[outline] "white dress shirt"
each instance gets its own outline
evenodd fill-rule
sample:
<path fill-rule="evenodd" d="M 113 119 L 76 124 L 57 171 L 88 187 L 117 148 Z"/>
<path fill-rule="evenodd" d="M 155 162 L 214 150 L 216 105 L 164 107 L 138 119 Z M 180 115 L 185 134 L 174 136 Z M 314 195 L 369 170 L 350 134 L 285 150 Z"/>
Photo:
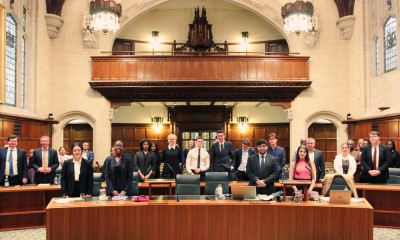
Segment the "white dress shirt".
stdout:
<path fill-rule="evenodd" d="M 192 173 L 192 169 L 197 169 L 198 160 L 198 156 L 199 148 L 196 147 L 196 148 L 191 149 L 188 154 L 186 160 L 186 168 L 189 174 Z M 210 156 L 208 152 L 203 148 L 201 148 L 200 151 L 200 170 L 203 172 L 208 170 L 210 166 Z"/>

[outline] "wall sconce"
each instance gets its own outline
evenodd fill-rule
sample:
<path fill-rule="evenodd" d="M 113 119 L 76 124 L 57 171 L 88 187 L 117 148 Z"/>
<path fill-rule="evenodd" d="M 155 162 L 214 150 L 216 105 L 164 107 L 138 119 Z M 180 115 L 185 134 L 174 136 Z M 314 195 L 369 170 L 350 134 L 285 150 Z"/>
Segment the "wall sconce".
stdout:
<path fill-rule="evenodd" d="M 238 126 L 240 130 L 241 133 L 245 133 L 248 126 L 247 124 L 248 122 L 248 117 L 241 116 L 237 118 Z"/>
<path fill-rule="evenodd" d="M 381 111 L 383 111 L 391 108 L 389 107 L 379 107 L 378 109 Z"/>
<path fill-rule="evenodd" d="M 53 119 L 53 114 L 51 113 L 48 114 L 48 119 Z"/>
<path fill-rule="evenodd" d="M 247 53 L 247 48 L 249 36 L 249 33 L 247 32 L 242 32 L 242 44 L 246 51 Z"/>
<path fill-rule="evenodd" d="M 156 45 L 158 45 L 159 31 L 152 31 L 152 36 L 153 52 L 154 52 L 156 48 Z"/>
<path fill-rule="evenodd" d="M 163 122 L 163 118 L 161 117 L 153 117 L 151 120 L 153 125 L 153 129 L 158 133 L 160 133 L 162 128 Z"/>
<path fill-rule="evenodd" d="M 352 117 L 350 113 L 348 113 L 347 116 L 347 120 L 352 120 Z"/>

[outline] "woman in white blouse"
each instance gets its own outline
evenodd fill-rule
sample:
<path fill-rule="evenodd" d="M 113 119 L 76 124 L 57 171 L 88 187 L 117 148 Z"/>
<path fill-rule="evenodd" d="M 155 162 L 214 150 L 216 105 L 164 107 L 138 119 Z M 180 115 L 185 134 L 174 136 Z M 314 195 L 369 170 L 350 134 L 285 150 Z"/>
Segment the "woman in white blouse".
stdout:
<path fill-rule="evenodd" d="M 334 160 L 334 168 L 336 173 L 339 174 L 348 174 L 353 176 L 356 171 L 356 162 L 354 157 L 353 156 L 349 154 L 349 147 L 346 142 L 341 145 L 341 154 L 337 155 Z"/>

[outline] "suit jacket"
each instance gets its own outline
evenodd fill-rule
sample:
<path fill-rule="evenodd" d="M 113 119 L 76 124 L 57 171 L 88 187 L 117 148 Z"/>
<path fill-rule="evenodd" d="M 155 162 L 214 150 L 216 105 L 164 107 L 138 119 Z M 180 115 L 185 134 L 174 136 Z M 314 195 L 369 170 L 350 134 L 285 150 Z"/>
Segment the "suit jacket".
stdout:
<path fill-rule="evenodd" d="M 242 161 L 242 154 L 243 150 L 244 149 L 240 148 L 235 151 L 234 164 L 233 163 L 234 167 L 234 170 L 235 172 L 238 171 L 238 167 L 239 167 Z M 249 148 L 248 151 L 248 155 L 249 157 L 256 154 L 256 153 L 255 149 L 251 148 Z"/>
<path fill-rule="evenodd" d="M 319 179 L 323 179 L 325 176 L 325 163 L 322 151 L 315 149 L 314 150 L 314 161 L 316 169 L 316 183 L 320 182 L 319 181 Z"/>
<path fill-rule="evenodd" d="M 286 155 L 284 149 L 282 147 L 276 146 L 275 151 L 269 146 L 267 150 L 267 153 L 270 155 L 274 156 L 277 160 L 278 168 L 280 172 L 281 172 L 286 163 Z"/>
<path fill-rule="evenodd" d="M 135 156 L 134 167 L 134 171 L 138 171 L 140 168 L 140 170 L 143 175 L 147 175 L 152 169 L 154 175 L 156 164 L 156 160 L 154 152 L 150 151 L 149 150 L 145 162 L 143 151 L 138 151 Z"/>
<path fill-rule="evenodd" d="M 27 170 L 27 162 L 26 153 L 24 150 L 20 149 L 17 148 L 17 164 L 18 178 L 22 181 L 23 178 L 27 178 L 28 177 Z M 0 183 L 3 179 L 5 174 L 5 171 L 6 161 L 8 161 L 7 156 L 8 147 L 5 147 L 0 149 Z"/>
<path fill-rule="evenodd" d="M 211 171 L 214 172 L 230 172 L 231 162 L 231 160 L 234 161 L 234 157 L 233 148 L 231 143 L 227 141 L 224 141 L 224 147 L 222 151 L 220 151 L 220 144 L 217 140 L 217 142 L 213 143 L 211 147 L 210 153 L 211 167 Z"/>
<path fill-rule="evenodd" d="M 380 175 L 373 177 L 367 172 L 374 169 L 373 164 L 372 147 L 371 145 L 367 145 L 367 146 L 363 148 L 361 156 L 361 162 L 363 167 L 363 171 L 361 175 L 361 178 L 362 182 L 377 183 L 386 183 L 389 177 L 389 172 L 388 168 L 391 161 L 391 154 L 389 149 L 386 145 L 380 144 L 379 145 L 379 164 L 378 169 L 381 173 Z"/>
<path fill-rule="evenodd" d="M 122 168 L 120 177 L 121 183 L 123 187 L 122 191 L 125 191 L 129 197 L 130 196 L 134 194 L 132 193 L 133 171 L 133 162 L 130 160 L 124 155 L 122 155 L 122 157 L 120 161 L 121 168 Z M 115 165 L 115 157 L 113 156 L 109 156 L 105 161 L 105 179 L 107 187 L 107 192 L 110 196 L 115 189 L 116 184 Z"/>
<path fill-rule="evenodd" d="M 274 182 L 279 172 L 276 158 L 270 155 L 266 154 L 265 165 L 262 170 L 260 164 L 259 154 L 256 154 L 249 157 L 246 168 L 246 172 L 249 179 L 249 186 L 256 186 L 256 180 L 262 180 L 267 186 L 263 189 L 258 189 L 260 193 L 267 194 L 271 194 L 275 192 Z"/>
<path fill-rule="evenodd" d="M 65 195 L 72 196 L 74 192 L 75 182 L 74 159 L 69 159 L 64 162 L 62 167 L 61 174 L 61 186 L 62 194 Z M 80 168 L 79 183 L 79 187 L 80 193 L 83 193 L 92 195 L 93 187 L 93 168 L 89 161 L 83 158 L 82 160 Z"/>
<path fill-rule="evenodd" d="M 91 164 L 93 165 L 94 161 L 94 152 L 89 150 L 88 150 L 86 154 L 87 158 L 86 160 Z"/>
<path fill-rule="evenodd" d="M 38 168 L 42 167 L 42 149 L 41 147 L 34 150 L 33 155 L 32 166 L 35 170 L 35 177 L 37 182 L 41 183 L 40 179 L 42 178 L 43 173 L 38 172 Z M 51 148 L 48 148 L 48 165 L 51 169 L 51 173 L 50 171 L 49 176 L 50 179 L 54 179 L 56 173 L 55 172 L 56 170 L 59 166 L 58 155 L 56 150 Z"/>

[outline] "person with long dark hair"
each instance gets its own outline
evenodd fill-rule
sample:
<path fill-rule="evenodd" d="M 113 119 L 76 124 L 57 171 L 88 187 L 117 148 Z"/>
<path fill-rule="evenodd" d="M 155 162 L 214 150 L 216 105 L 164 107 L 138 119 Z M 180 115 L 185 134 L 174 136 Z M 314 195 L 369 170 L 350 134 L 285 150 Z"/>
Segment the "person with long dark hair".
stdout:
<path fill-rule="evenodd" d="M 306 146 L 304 145 L 300 145 L 297 150 L 296 157 L 295 161 L 291 162 L 289 170 L 289 179 L 292 180 L 311 180 L 312 182 L 309 188 L 308 189 L 308 194 L 312 191 L 315 186 L 316 178 L 316 167 L 314 163 L 315 162 L 310 161 L 308 150 Z M 298 190 L 296 186 L 293 186 L 293 189 L 296 193 Z"/>
<path fill-rule="evenodd" d="M 155 157 L 154 152 L 150 151 L 150 141 L 146 139 L 142 139 L 140 142 L 140 151 L 136 153 L 134 163 L 134 167 L 135 171 L 137 171 L 141 181 L 144 181 L 152 177 L 154 173 L 156 164 L 156 160 Z"/>
<path fill-rule="evenodd" d="M 400 166 L 400 157 L 399 152 L 396 151 L 396 149 L 395 142 L 392 140 L 388 140 L 386 143 L 386 144 L 388 147 L 391 154 L 392 159 L 391 160 L 391 164 L 390 162 L 389 167 L 394 168 L 399 168 Z"/>
<path fill-rule="evenodd" d="M 91 197 L 93 189 L 93 169 L 92 164 L 82 157 L 83 150 L 83 146 L 79 143 L 75 143 L 72 147 L 72 159 L 65 160 L 62 166 L 61 175 L 61 188 L 63 197 L 79 197 L 81 193 L 85 193 L 85 197 Z"/>
<path fill-rule="evenodd" d="M 151 151 L 153 151 L 155 156 L 155 162 L 156 162 L 154 170 L 154 178 L 159 178 L 161 177 L 160 168 L 161 163 L 162 159 L 162 158 L 159 152 L 158 146 L 155 142 L 151 142 Z"/>

